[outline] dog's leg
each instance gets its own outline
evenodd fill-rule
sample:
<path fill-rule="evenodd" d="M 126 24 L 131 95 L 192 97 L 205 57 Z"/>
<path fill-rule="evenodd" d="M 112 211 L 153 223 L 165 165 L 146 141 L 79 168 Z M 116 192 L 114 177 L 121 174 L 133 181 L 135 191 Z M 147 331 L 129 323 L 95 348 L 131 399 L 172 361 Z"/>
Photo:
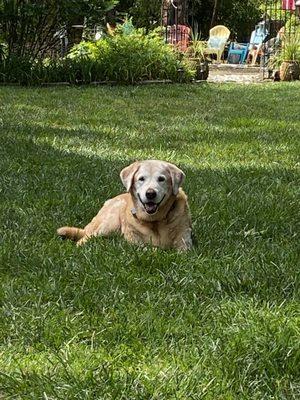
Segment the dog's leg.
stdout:
<path fill-rule="evenodd" d="M 79 240 L 85 236 L 85 231 L 82 229 L 74 227 L 70 227 L 67 226 L 57 229 L 57 234 L 63 239 L 69 239 L 77 242 Z"/>
<path fill-rule="evenodd" d="M 103 206 L 98 213 L 92 220 L 84 229 L 75 228 L 71 227 L 67 227 L 59 228 L 57 232 L 59 236 L 74 240 L 78 246 L 83 245 L 88 239 L 92 237 L 101 235 L 106 236 L 114 232 L 120 231 L 121 227 L 121 222 L 120 215 L 122 208 L 126 206 L 126 202 L 119 196 L 116 197 L 107 201 Z"/>
<path fill-rule="evenodd" d="M 85 236 L 78 241 L 77 240 L 76 246 L 81 246 L 86 243 L 86 241 L 92 236 L 85 235 Z"/>
<path fill-rule="evenodd" d="M 174 243 L 174 248 L 180 251 L 187 251 L 191 249 L 192 247 L 192 231 L 190 227 L 188 228 L 187 228 L 179 235 L 175 238 Z"/>

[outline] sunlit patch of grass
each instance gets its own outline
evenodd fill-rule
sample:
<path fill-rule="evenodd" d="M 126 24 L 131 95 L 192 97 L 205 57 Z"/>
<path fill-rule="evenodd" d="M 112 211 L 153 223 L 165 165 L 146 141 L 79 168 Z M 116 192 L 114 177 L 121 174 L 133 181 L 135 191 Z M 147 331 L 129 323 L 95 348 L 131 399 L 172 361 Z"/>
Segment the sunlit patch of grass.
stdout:
<path fill-rule="evenodd" d="M 300 122 L 298 117 L 299 83 L 287 85 L 182 85 L 139 87 L 117 87 L 46 89 L 0 88 L 1 175 L 0 180 L 1 255 L 0 324 L 0 397 L 25 399 L 212 399 L 297 399 L 300 395 L 300 359 L 299 336 L 300 329 L 298 252 L 299 210 L 299 142 Z M 119 170 L 134 159 L 161 158 L 176 163 L 184 169 L 187 176 L 185 187 L 189 197 L 197 246 L 187 254 L 151 249 L 141 250 L 117 237 L 92 239 L 84 248 L 76 248 L 72 243 L 59 241 L 55 235 L 56 228 L 63 224 L 82 226 L 92 218 L 105 200 L 123 191 L 119 176 Z"/>

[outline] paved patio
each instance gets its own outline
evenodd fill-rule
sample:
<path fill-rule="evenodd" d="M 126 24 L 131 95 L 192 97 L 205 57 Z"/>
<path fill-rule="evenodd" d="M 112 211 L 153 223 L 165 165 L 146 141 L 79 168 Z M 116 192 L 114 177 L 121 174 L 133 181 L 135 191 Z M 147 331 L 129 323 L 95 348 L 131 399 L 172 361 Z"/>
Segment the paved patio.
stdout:
<path fill-rule="evenodd" d="M 217 82 L 215 83 L 224 82 L 234 82 L 243 84 L 258 83 L 263 81 L 263 74 L 259 66 L 253 66 L 234 64 L 210 64 L 210 70 L 208 80 L 210 82 Z"/>

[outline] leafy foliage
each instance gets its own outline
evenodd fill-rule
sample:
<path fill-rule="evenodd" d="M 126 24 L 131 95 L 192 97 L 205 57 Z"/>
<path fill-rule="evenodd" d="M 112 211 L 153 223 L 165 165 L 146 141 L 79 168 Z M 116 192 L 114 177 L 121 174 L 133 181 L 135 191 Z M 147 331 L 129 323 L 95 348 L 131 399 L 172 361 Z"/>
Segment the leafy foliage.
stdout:
<path fill-rule="evenodd" d="M 143 80 L 162 79 L 169 79 L 173 81 L 187 81 L 192 79 L 194 71 L 178 52 L 164 42 L 159 32 L 155 31 L 146 34 L 141 30 L 135 30 L 131 35 L 123 34 L 120 27 L 120 32 L 102 39 L 96 42 L 83 42 L 74 46 L 67 57 L 63 59 L 51 59 L 32 61 L 28 58 L 22 57 L 19 62 L 18 57 L 7 59 L 0 67 L 0 80 L 7 82 L 18 82 L 24 84 L 36 84 L 53 82 L 88 83 L 95 81 L 115 81 L 130 84 Z"/>
<path fill-rule="evenodd" d="M 190 0 L 188 9 L 190 22 L 197 22 L 203 37 L 207 37 L 209 33 L 209 29 L 213 26 L 219 24 L 225 25 L 230 29 L 232 37 L 236 37 L 240 41 L 245 41 L 249 40 L 250 35 L 255 25 L 261 17 L 262 13 L 261 5 L 263 4 L 263 0 L 224 0 L 216 2 L 216 0 Z M 213 16 L 214 7 L 216 7 L 215 15 Z"/>
<path fill-rule="evenodd" d="M 122 13 L 126 13 L 132 17 L 134 25 L 138 27 L 144 27 L 147 31 L 156 27 L 160 25 L 162 0 L 123 0 L 117 5 L 116 10 Z"/>
<path fill-rule="evenodd" d="M 205 49 L 207 46 L 207 42 L 201 40 L 201 36 L 199 30 L 198 32 L 198 27 L 197 23 L 193 30 L 192 28 L 191 34 L 191 38 L 188 49 L 187 48 L 187 53 L 190 57 L 199 58 L 202 60 L 206 59 L 205 58 Z"/>
<path fill-rule="evenodd" d="M 107 39 L 109 50 L 105 61 L 106 75 L 108 79 L 132 83 L 144 79 L 171 79 L 176 81 L 179 79 L 178 70 L 181 66 L 177 53 L 169 46 L 164 44 L 161 37 L 156 32 L 152 32 L 145 36 L 141 31 L 137 31 L 131 35 L 117 35 Z"/>
<path fill-rule="evenodd" d="M 101 53 L 100 52 L 100 43 L 105 43 L 105 39 L 98 42 L 98 46 L 95 42 L 86 42 L 84 41 L 74 46 L 73 47 L 68 55 L 69 60 L 70 59 L 79 60 L 95 60 L 99 58 Z"/>
<path fill-rule="evenodd" d="M 228 26 L 234 36 L 241 40 L 249 39 L 252 30 L 262 15 L 262 6 L 265 0 L 224 0 L 220 1 L 212 0 L 181 0 L 176 2 L 181 4 L 187 12 L 185 17 L 186 23 L 192 26 L 198 24 L 203 37 L 207 37 L 209 33 L 209 29 L 214 25 L 221 24 Z M 149 29 L 159 23 L 161 15 L 161 9 L 162 1 L 154 0 L 125 0 L 118 4 L 117 9 L 133 17 L 134 24 L 139 27 L 145 27 Z"/>
<path fill-rule="evenodd" d="M 84 17 L 88 17 L 86 22 L 90 23 L 101 20 L 108 9 L 112 7 L 116 4 L 116 0 L 0 0 L 0 34 L 8 46 L 8 57 L 27 57 L 34 59 L 38 56 L 43 56 L 56 46 L 59 39 L 60 31 L 69 28 L 75 21 L 79 21 L 83 22 Z"/>
<path fill-rule="evenodd" d="M 282 51 L 280 55 L 280 58 L 284 61 L 295 61 L 300 62 L 300 34 L 299 34 L 294 36 L 292 36 L 283 41 L 283 46 Z"/>

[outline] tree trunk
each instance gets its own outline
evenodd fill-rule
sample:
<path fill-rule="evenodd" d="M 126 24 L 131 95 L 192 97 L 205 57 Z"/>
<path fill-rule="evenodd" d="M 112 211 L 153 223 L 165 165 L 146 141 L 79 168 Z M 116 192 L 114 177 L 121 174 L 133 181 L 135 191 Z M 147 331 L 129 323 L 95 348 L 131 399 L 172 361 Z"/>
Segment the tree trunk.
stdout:
<path fill-rule="evenodd" d="M 170 0 L 163 0 L 162 3 L 161 12 L 162 24 L 163 26 L 167 26 L 168 24 L 168 10 L 170 6 Z"/>
<path fill-rule="evenodd" d="M 181 1 L 177 1 L 178 11 L 178 23 L 183 25 L 187 25 L 187 0 L 179 0 Z"/>
<path fill-rule="evenodd" d="M 218 6 L 219 4 L 219 0 L 214 0 L 214 4 L 212 16 L 211 21 L 210 27 L 213 28 L 211 27 L 215 26 L 217 17 Z"/>
<path fill-rule="evenodd" d="M 162 23 L 164 26 L 168 25 L 172 25 L 176 23 L 182 25 L 187 25 L 187 4 L 188 0 L 163 0 L 162 3 Z M 175 15 L 177 15 L 176 22 L 175 19 Z M 176 8 L 176 12 L 174 6 L 173 8 L 173 4 Z"/>

